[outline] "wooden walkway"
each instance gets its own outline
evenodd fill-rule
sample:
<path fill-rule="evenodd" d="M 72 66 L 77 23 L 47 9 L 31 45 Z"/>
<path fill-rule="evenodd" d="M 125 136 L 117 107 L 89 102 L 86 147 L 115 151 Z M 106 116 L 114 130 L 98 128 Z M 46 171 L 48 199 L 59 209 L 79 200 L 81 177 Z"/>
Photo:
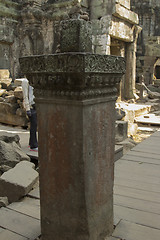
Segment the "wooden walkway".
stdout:
<path fill-rule="evenodd" d="M 160 131 L 151 135 L 150 137 L 139 144 L 130 151 L 119 160 L 115 163 L 115 175 L 114 198 L 114 219 L 116 227 L 113 236 L 110 240 L 122 239 L 125 240 L 160 240 Z"/>
<path fill-rule="evenodd" d="M 114 198 L 114 220 L 116 228 L 113 233 L 113 236 L 106 240 L 160 240 L 160 131 L 155 133 L 150 137 L 135 147 L 115 163 L 115 175 Z M 38 184 L 23 201 L 10 204 L 7 208 L 0 208 L 0 240 L 22 240 L 31 239 L 33 240 L 40 235 L 40 214 L 39 191 Z"/>

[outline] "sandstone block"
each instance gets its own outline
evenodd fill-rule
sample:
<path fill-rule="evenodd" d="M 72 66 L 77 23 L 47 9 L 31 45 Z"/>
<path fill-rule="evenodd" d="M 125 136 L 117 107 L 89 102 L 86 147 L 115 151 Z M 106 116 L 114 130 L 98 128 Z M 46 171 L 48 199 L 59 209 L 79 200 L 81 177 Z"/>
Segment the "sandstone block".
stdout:
<path fill-rule="evenodd" d="M 24 116 L 25 117 L 26 116 L 26 112 L 25 109 L 19 108 L 16 110 L 16 115 L 20 116 Z"/>
<path fill-rule="evenodd" d="M 127 136 L 128 128 L 128 122 L 126 121 L 116 121 L 115 132 L 116 133 L 115 136 L 116 136 L 115 138 L 116 142 L 120 142 L 124 140 L 129 136 Z"/>
<path fill-rule="evenodd" d="M 15 166 L 15 167 L 7 172 L 4 173 L 0 178 L 0 194 L 2 197 L 7 196 L 10 203 L 18 200 L 22 197 L 26 195 L 32 188 L 35 183 L 38 179 L 38 175 L 37 171 L 34 170 L 34 164 L 27 161 L 23 161 L 19 163 Z"/>
<path fill-rule="evenodd" d="M 8 69 L 0 69 L 0 79 L 4 79 L 9 78 L 9 76 L 10 74 Z"/>
<path fill-rule="evenodd" d="M 1 165 L 5 165 L 10 167 L 14 167 L 15 165 L 21 161 L 30 161 L 30 159 L 21 149 L 16 142 L 8 143 L 4 141 L 0 140 L 0 163 Z"/>
<path fill-rule="evenodd" d="M 16 103 L 16 99 L 14 95 L 9 95 L 11 96 L 6 96 L 5 99 L 6 104 L 7 103 L 12 103 L 10 104 L 14 103 L 12 104 Z"/>
<path fill-rule="evenodd" d="M 0 89 L 0 96 L 1 96 L 7 91 L 5 89 Z"/>
<path fill-rule="evenodd" d="M 12 79 L 10 78 L 6 79 L 2 79 L 0 80 L 2 88 L 6 89 L 10 86 L 8 85 L 11 85 Z"/>
<path fill-rule="evenodd" d="M 19 99 L 23 99 L 23 94 L 22 87 L 20 86 L 18 87 L 14 90 L 14 96 Z"/>
<path fill-rule="evenodd" d="M 60 46 L 61 52 L 78 52 L 76 51 L 83 52 L 91 52 L 92 48 L 91 31 L 91 25 L 90 23 L 83 20 L 76 20 L 78 21 L 72 20 L 74 21 L 62 21 L 61 24 L 61 42 Z"/>
<path fill-rule="evenodd" d="M 22 84 L 23 78 L 19 78 L 21 79 L 15 79 L 14 84 L 16 86 L 21 86 Z"/>
<path fill-rule="evenodd" d="M 9 203 L 8 202 L 8 198 L 6 197 L 0 197 L 0 209 L 2 207 L 6 207 Z"/>

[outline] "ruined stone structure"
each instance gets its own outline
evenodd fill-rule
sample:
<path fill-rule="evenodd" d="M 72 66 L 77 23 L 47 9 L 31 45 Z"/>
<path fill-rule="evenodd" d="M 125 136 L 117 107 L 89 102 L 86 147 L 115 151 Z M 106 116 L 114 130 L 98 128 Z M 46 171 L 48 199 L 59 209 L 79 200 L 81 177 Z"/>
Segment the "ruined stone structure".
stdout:
<path fill-rule="evenodd" d="M 59 38 L 61 39 L 59 49 L 60 53 L 48 55 L 25 57 L 20 59 L 21 69 L 34 87 L 36 99 L 38 117 L 39 145 L 40 175 L 41 226 L 43 240 L 50 240 L 54 239 L 61 240 L 67 239 L 72 240 L 78 239 L 89 240 L 103 240 L 113 232 L 113 191 L 114 167 L 115 114 L 116 87 L 125 71 L 125 60 L 121 57 L 103 55 L 92 53 L 92 34 L 91 23 L 81 19 L 64 20 L 60 24 Z"/>
<path fill-rule="evenodd" d="M 138 42 L 137 59 L 137 81 L 139 81 L 142 75 L 144 76 L 144 80 L 146 84 L 148 84 L 152 83 L 155 74 L 156 79 L 160 79 L 160 23 L 160 1 L 158 0 L 145 0 L 141 1 L 137 0 L 131 0 L 131 2 L 132 10 L 136 12 L 138 14 L 139 18 L 139 23 L 142 28 L 142 32 L 139 36 Z"/>
<path fill-rule="evenodd" d="M 134 12 L 130 10 L 130 0 L 91 0 L 93 1 L 85 0 L 23 0 L 25 1 L 17 0 L 2 0 L 0 4 L 0 10 L 1 14 L 0 23 L 0 60 L 1 58 L 0 68 L 9 68 L 11 73 L 12 78 L 19 77 L 20 72 L 18 58 L 27 55 L 48 54 L 59 52 L 59 46 L 60 42 L 59 35 L 59 21 L 63 19 L 77 19 L 77 18 L 91 21 L 93 27 L 92 38 L 92 53 L 122 56 L 126 58 L 126 74 L 121 83 L 120 91 L 123 98 L 133 98 L 135 90 L 135 77 L 136 45 L 138 34 L 140 30 L 138 26 L 138 16 Z"/>

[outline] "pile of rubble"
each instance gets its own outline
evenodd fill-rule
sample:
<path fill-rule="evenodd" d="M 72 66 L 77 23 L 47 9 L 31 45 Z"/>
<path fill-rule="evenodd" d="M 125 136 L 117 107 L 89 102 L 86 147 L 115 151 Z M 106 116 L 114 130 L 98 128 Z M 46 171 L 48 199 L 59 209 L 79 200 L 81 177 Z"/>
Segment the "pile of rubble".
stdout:
<path fill-rule="evenodd" d="M 0 136 L 0 207 L 2 207 L 6 206 L 10 203 L 17 201 L 27 195 L 32 189 L 35 183 L 37 182 L 39 174 L 38 173 L 35 169 L 35 165 L 31 162 L 30 163 L 30 159 L 22 150 L 19 141 L 20 139 L 18 135 L 7 134 Z"/>
<path fill-rule="evenodd" d="M 116 127 L 116 145 L 123 145 L 123 153 L 125 153 L 133 147 L 144 139 L 148 137 L 155 131 L 160 128 L 160 85 L 149 85 L 147 88 L 143 86 L 143 91 L 137 91 L 137 99 L 128 101 L 117 102 L 116 105 L 117 114 Z M 139 92 L 141 94 L 138 96 Z"/>
<path fill-rule="evenodd" d="M 13 82 L 11 78 L 8 76 L 10 75 L 8 70 L 2 69 L 4 70 L 0 70 L 0 123 L 3 123 L 15 126 L 19 126 L 26 127 L 28 126 L 28 120 L 26 114 L 26 112 L 23 106 L 23 94 L 20 80 L 16 80 Z"/>

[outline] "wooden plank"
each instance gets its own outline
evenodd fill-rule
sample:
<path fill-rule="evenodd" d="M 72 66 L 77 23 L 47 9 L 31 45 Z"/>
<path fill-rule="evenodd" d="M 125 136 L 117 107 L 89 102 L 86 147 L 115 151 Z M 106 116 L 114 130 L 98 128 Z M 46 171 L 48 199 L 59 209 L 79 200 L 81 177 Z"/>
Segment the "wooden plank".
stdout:
<path fill-rule="evenodd" d="M 145 176 L 135 172 L 136 173 L 132 173 L 130 170 L 130 172 L 122 170 L 120 171 L 116 169 L 115 170 L 115 176 L 121 178 L 128 180 L 128 179 L 131 180 L 136 180 L 140 182 L 149 183 L 156 184 L 160 184 L 160 179 L 158 177 L 150 176 Z"/>
<path fill-rule="evenodd" d="M 139 152 L 148 153 L 155 155 L 160 155 L 160 149 L 155 149 L 147 147 L 148 146 L 145 147 L 138 145 L 132 149 L 131 150 L 131 151 L 135 151 Z"/>
<path fill-rule="evenodd" d="M 160 215 L 154 213 L 150 213 L 143 211 L 138 210 L 125 207 L 121 206 L 114 205 L 114 211 L 115 217 L 125 220 L 129 221 L 130 222 L 135 223 L 146 226 L 153 228 L 160 229 Z M 141 240 L 140 238 L 139 240 Z"/>
<path fill-rule="evenodd" d="M 11 209 L 18 212 L 32 217 L 40 220 L 40 201 L 36 199 L 34 199 L 26 198 L 26 199 L 20 202 L 15 202 L 7 206 L 8 209 Z"/>
<path fill-rule="evenodd" d="M 128 179 L 127 180 L 123 178 L 115 177 L 114 181 L 114 185 L 118 185 L 127 187 L 136 189 L 143 190 L 151 192 L 156 192 L 160 193 L 160 184 L 156 184 L 141 182 L 140 181 L 131 179 L 132 180 Z"/>
<path fill-rule="evenodd" d="M 160 131 L 157 131 L 150 136 L 152 137 L 160 137 Z"/>
<path fill-rule="evenodd" d="M 158 165 L 156 165 L 156 166 L 152 164 L 152 165 L 145 163 L 140 164 L 137 162 L 121 160 L 119 160 L 115 165 L 115 170 L 120 171 L 124 171 L 124 170 L 129 172 L 143 174 L 145 176 L 152 176 L 159 177 L 159 181 L 160 179 L 160 166 Z"/>
<path fill-rule="evenodd" d="M 0 228 L 0 240 L 25 240 L 29 238 L 24 237 L 12 232 L 5 229 Z"/>
<path fill-rule="evenodd" d="M 143 145 L 144 143 L 144 145 L 157 146 L 155 147 L 159 146 L 159 141 L 157 141 L 157 138 L 153 137 L 154 138 L 150 137 L 144 140 L 140 143 L 138 144 Z"/>
<path fill-rule="evenodd" d="M 155 154 L 143 152 L 138 151 L 134 151 L 134 147 L 132 150 L 127 152 L 127 155 L 130 155 L 142 157 L 151 158 L 155 159 L 160 160 L 160 154 Z"/>
<path fill-rule="evenodd" d="M 144 226 L 133 223 L 128 222 L 123 220 L 122 219 L 116 228 L 113 234 L 113 236 L 120 239 L 129 240 L 159 240 L 160 238 L 160 230 L 152 228 L 151 228 Z"/>
<path fill-rule="evenodd" d="M 151 158 L 142 157 L 126 154 L 120 159 L 122 160 L 133 161 L 141 163 L 145 163 L 157 165 L 160 165 L 160 160 Z"/>
<path fill-rule="evenodd" d="M 25 237 L 30 239 L 34 239 L 40 235 L 41 234 L 40 227 L 40 221 L 36 219 L 25 215 L 9 209 L 5 208 L 1 208 L 0 213 L 0 227 L 1 227 L 14 232 Z"/>
<path fill-rule="evenodd" d="M 114 194 L 115 194 L 123 196 L 130 197 L 143 200 L 154 202 L 160 203 L 160 193 L 152 192 L 150 192 L 142 190 L 126 187 L 125 186 L 115 185 L 114 188 Z"/>
<path fill-rule="evenodd" d="M 145 148 L 143 149 L 148 148 L 156 150 L 158 149 L 159 151 L 159 147 L 160 143 L 154 142 L 145 142 L 145 141 L 141 143 L 134 147 L 135 149 L 139 147 L 143 148 Z"/>
<path fill-rule="evenodd" d="M 159 214 L 160 216 L 160 203 L 156 203 L 143 200 L 139 199 L 132 198 L 118 195 L 115 194 L 114 197 L 114 205 L 116 205 L 130 208 L 143 211 L 150 213 L 152 213 Z"/>

